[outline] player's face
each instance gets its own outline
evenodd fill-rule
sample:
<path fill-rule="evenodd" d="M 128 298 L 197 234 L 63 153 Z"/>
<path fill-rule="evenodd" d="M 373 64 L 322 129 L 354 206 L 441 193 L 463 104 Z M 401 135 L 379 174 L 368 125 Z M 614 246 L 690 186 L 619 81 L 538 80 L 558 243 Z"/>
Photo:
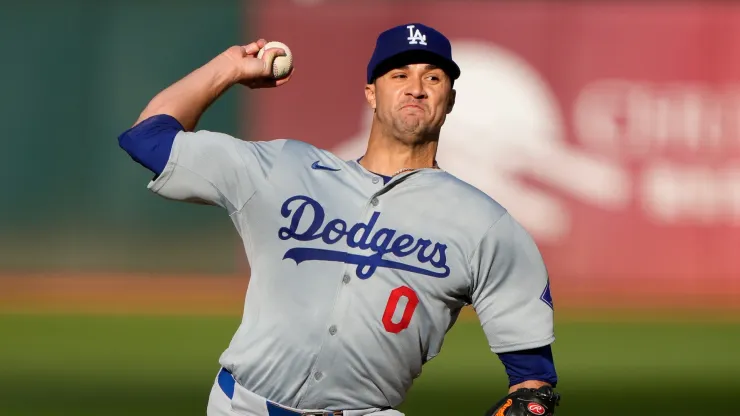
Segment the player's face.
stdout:
<path fill-rule="evenodd" d="M 366 88 L 366 98 L 375 111 L 376 117 L 382 128 L 395 137 L 410 143 L 426 140 L 430 137 L 437 137 L 447 115 L 451 112 L 454 102 L 455 92 L 452 88 L 451 81 L 445 72 L 436 66 L 427 64 L 412 64 L 391 70 L 377 79 L 375 83 Z"/>

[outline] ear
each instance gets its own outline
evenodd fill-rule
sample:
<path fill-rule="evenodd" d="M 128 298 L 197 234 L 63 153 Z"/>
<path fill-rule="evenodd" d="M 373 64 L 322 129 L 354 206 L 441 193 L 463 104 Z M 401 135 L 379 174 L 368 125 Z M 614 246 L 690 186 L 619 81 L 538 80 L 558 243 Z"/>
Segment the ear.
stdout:
<path fill-rule="evenodd" d="M 374 83 L 366 85 L 365 89 L 365 93 L 366 99 L 371 108 L 374 110 L 376 109 L 376 102 L 375 87 Z"/>
<path fill-rule="evenodd" d="M 450 114 L 455 104 L 456 96 L 456 90 L 452 89 L 451 88 L 450 94 L 447 105 L 447 114 Z"/>

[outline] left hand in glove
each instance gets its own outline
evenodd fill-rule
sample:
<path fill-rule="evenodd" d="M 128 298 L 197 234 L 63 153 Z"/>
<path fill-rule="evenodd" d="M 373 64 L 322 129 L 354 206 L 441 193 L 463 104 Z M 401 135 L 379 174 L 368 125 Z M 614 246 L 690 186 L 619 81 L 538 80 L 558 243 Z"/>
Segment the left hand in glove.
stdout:
<path fill-rule="evenodd" d="M 543 386 L 537 389 L 527 388 L 521 388 L 509 394 L 497 403 L 485 413 L 485 416 L 551 416 L 555 414 L 555 408 L 559 403 L 560 399 L 560 395 L 553 390 L 551 386 Z"/>

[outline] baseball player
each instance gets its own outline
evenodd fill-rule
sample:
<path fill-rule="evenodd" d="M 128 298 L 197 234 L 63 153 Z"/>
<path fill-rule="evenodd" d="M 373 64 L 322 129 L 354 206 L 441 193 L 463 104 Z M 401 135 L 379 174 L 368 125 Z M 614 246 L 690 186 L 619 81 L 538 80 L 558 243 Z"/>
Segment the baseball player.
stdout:
<path fill-rule="evenodd" d="M 207 404 L 208 416 L 242 415 L 261 416 L 308 415 L 402 415 L 397 409 L 424 364 L 439 354 L 444 337 L 465 305 L 473 305 L 492 350 L 502 360 L 509 378 L 509 392 L 486 415 L 553 415 L 560 396 L 553 391 L 557 381 L 550 344 L 554 341 L 552 301 L 546 267 L 532 238 L 509 213 L 489 196 L 445 171 L 435 160 L 440 131 L 455 102 L 454 82 L 462 72 L 453 60 L 450 41 L 434 28 L 417 23 L 393 27 L 380 34 L 368 63 L 365 96 L 374 113 L 367 150 L 359 160 L 346 160 L 296 139 L 244 141 L 222 133 L 195 130 L 199 118 L 224 91 L 238 83 L 253 88 L 280 87 L 289 82 L 294 72 L 279 81 L 271 76 L 272 61 L 286 52 L 269 48 L 260 59 L 256 56 L 266 43 L 263 38 L 245 46 L 233 46 L 154 97 L 131 128 L 119 136 L 119 145 L 136 161 L 156 174 L 147 188 L 164 198 L 219 206 L 227 211 L 242 239 L 252 272 L 241 324 L 219 360 L 220 367 Z"/>

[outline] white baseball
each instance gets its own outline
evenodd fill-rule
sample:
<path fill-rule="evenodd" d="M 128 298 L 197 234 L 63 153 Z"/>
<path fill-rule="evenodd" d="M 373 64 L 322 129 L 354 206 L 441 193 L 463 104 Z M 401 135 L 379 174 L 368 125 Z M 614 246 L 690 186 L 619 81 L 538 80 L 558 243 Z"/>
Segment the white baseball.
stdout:
<path fill-rule="evenodd" d="M 258 52 L 257 57 L 261 59 L 266 49 L 277 48 L 284 50 L 286 54 L 285 56 L 278 56 L 274 59 L 272 71 L 274 78 L 279 79 L 288 75 L 293 65 L 293 58 L 290 49 L 283 43 L 276 41 L 270 41 Z"/>

